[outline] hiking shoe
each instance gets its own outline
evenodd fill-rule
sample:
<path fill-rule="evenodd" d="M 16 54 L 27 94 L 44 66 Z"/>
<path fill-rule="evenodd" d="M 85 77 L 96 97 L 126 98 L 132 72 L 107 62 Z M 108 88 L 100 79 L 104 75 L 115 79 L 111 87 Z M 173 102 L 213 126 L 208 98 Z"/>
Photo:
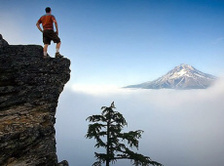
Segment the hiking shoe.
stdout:
<path fill-rule="evenodd" d="M 55 58 L 63 58 L 63 54 L 62 56 L 58 51 L 56 54 L 55 52 Z"/>
<path fill-rule="evenodd" d="M 43 54 L 43 58 L 50 58 L 49 54 L 48 53 L 45 57 Z"/>

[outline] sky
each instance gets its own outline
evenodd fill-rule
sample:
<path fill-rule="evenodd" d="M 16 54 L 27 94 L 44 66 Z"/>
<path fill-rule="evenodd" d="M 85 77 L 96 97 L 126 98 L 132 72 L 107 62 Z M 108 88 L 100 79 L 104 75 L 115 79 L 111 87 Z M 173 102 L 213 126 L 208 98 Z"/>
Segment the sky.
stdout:
<path fill-rule="evenodd" d="M 36 22 L 45 12 L 45 7 L 50 6 L 52 9 L 52 13 L 57 19 L 59 26 L 59 36 L 62 40 L 61 53 L 72 61 L 71 70 L 72 70 L 70 83 L 80 85 L 113 85 L 121 87 L 153 80 L 163 75 L 176 66 L 183 63 L 191 65 L 204 72 L 216 75 L 221 77 L 224 70 L 223 64 L 224 58 L 224 24 L 223 20 L 224 10 L 224 1 L 220 0 L 112 0 L 40 0 L 23 0 L 19 1 L 11 0 L 8 1 L 0 0 L 1 4 L 0 9 L 0 31 L 5 39 L 11 44 L 35 44 L 42 45 L 42 35 L 36 27 Z M 49 52 L 50 56 L 54 56 L 55 46 L 52 42 Z"/>
<path fill-rule="evenodd" d="M 121 87 L 153 80 L 161 76 L 179 64 L 185 63 L 193 66 L 199 70 L 220 77 L 224 77 L 224 24 L 223 20 L 224 12 L 224 0 L 218 0 L 40 0 L 0 0 L 0 32 L 11 45 L 30 44 L 43 45 L 42 36 L 36 26 L 36 22 L 45 12 L 46 7 L 52 7 L 52 13 L 57 19 L 59 27 L 59 36 L 62 42 L 60 53 L 71 60 L 71 77 L 60 97 L 56 115 L 57 151 L 59 160 L 67 159 L 72 166 L 84 166 L 91 165 L 94 161 L 94 140 L 85 139 L 88 124 L 85 120 L 90 114 L 99 114 L 102 105 L 109 106 L 113 100 L 117 108 L 124 116 L 129 124 L 127 130 L 135 130 L 140 129 L 144 130 L 143 136 L 140 142 L 139 152 L 149 156 L 153 159 L 162 163 L 167 166 L 200 166 L 223 165 L 224 134 L 222 129 L 224 114 L 223 110 L 224 82 L 222 78 L 214 87 L 204 90 L 177 91 L 173 90 L 140 90 L 118 89 Z M 55 46 L 53 42 L 49 49 L 49 53 L 53 58 L 55 51 Z M 122 161 L 115 166 L 130 166 L 129 162 Z"/>

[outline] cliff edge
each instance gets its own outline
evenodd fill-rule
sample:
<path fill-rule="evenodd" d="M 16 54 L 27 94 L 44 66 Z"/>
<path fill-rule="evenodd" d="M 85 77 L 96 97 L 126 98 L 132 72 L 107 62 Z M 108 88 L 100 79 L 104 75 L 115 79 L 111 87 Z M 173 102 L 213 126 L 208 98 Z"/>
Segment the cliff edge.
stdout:
<path fill-rule="evenodd" d="M 54 127 L 55 121 L 55 114 L 59 96 L 62 91 L 65 84 L 70 78 L 70 60 L 65 58 L 51 58 L 43 59 L 43 47 L 36 45 L 10 45 L 0 36 L 0 99 L 0 166 L 56 166 L 58 163 L 55 144 L 55 131 Z"/>

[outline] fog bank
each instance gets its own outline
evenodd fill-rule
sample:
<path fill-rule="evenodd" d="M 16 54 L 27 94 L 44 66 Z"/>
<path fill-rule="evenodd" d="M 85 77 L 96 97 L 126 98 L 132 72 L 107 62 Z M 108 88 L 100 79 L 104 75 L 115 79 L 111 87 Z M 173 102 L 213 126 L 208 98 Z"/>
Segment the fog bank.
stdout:
<path fill-rule="evenodd" d="M 162 163 L 166 166 L 210 166 L 212 165 L 219 166 L 223 165 L 224 161 L 223 155 L 224 151 L 224 132 L 222 128 L 224 124 L 224 81 L 220 80 L 212 87 L 205 90 L 188 90 L 184 91 L 178 90 L 141 90 L 119 89 L 115 87 L 106 87 L 102 88 L 92 87 L 84 87 L 75 85 L 66 87 L 60 98 L 57 114 L 56 128 L 57 132 L 57 144 L 59 160 L 67 159 L 71 165 L 85 166 L 90 165 L 95 161 L 94 156 L 94 152 L 99 150 L 94 148 L 95 141 L 85 139 L 85 135 L 87 131 L 88 124 L 85 120 L 89 115 L 101 113 L 100 107 L 106 105 L 108 107 L 113 100 L 118 111 L 122 113 L 128 122 L 128 127 L 124 130 L 135 130 L 140 129 L 144 130 L 143 136 L 140 140 L 140 147 L 138 152 L 150 156 L 152 159 Z M 117 166 L 127 166 L 131 165 L 129 161 L 122 161 L 115 164 Z"/>

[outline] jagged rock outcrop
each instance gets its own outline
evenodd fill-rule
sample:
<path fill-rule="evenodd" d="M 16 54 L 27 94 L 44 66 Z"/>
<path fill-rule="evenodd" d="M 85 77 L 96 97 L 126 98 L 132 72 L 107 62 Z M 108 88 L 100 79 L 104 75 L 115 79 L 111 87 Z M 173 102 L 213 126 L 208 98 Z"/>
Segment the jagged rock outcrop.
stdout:
<path fill-rule="evenodd" d="M 9 45 L 7 41 L 3 39 L 2 35 L 0 33 L 0 49 L 4 47 Z"/>
<path fill-rule="evenodd" d="M 58 162 L 58 166 L 69 166 L 69 163 L 65 160 L 61 161 L 59 164 Z"/>
<path fill-rule="evenodd" d="M 55 131 L 54 126 L 56 109 L 59 96 L 62 91 L 65 84 L 70 79 L 70 61 L 65 58 L 58 59 L 52 58 L 43 59 L 42 47 L 35 45 L 9 45 L 5 44 L 0 46 L 0 166 L 54 166 L 58 165 L 55 143 Z"/>

